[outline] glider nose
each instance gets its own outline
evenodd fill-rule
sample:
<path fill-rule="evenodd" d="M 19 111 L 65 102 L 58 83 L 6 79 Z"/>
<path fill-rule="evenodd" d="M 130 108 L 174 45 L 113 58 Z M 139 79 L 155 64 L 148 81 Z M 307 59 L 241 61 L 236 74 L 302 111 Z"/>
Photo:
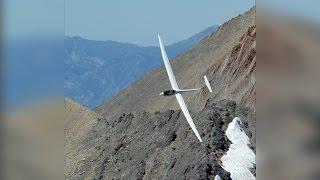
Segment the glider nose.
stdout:
<path fill-rule="evenodd" d="M 164 93 L 162 92 L 158 95 L 164 95 Z"/>

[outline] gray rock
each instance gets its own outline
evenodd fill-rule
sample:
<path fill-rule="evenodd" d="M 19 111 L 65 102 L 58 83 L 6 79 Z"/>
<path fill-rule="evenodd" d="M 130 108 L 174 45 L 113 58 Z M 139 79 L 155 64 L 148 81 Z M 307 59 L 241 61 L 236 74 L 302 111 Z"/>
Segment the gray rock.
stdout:
<path fill-rule="evenodd" d="M 163 178 L 170 179 L 213 179 L 217 174 L 223 179 L 230 179 L 230 173 L 226 172 L 221 166 L 220 158 L 228 149 L 230 142 L 225 135 L 225 131 L 228 125 L 234 117 L 241 116 L 244 123 L 251 123 L 255 124 L 255 117 L 253 111 L 249 110 L 237 105 L 234 101 L 223 100 L 213 103 L 208 103 L 206 107 L 198 113 L 194 114 L 194 121 L 203 139 L 203 144 L 199 142 L 180 111 L 169 111 L 153 113 L 139 112 L 124 114 L 117 118 L 113 119 L 99 121 L 93 129 L 94 133 L 88 133 L 96 138 L 95 141 L 100 143 L 95 144 L 96 153 L 94 153 L 79 166 L 79 173 L 76 177 L 95 179 L 159 179 Z M 244 130 L 253 134 L 251 129 L 245 126 Z"/>

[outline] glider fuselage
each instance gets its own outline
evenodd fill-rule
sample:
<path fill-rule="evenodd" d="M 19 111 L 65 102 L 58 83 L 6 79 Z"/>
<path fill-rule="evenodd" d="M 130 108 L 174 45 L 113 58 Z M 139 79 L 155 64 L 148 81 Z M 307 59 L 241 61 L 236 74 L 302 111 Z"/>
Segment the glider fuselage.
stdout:
<path fill-rule="evenodd" d="M 176 90 L 168 90 L 166 91 L 165 91 L 161 93 L 160 94 L 160 95 L 169 96 L 175 95 L 177 92 Z"/>
<path fill-rule="evenodd" d="M 180 93 L 182 93 L 187 92 L 200 90 L 200 88 L 196 89 L 186 89 L 172 90 L 168 90 L 161 93 L 158 95 L 170 96 Z"/>

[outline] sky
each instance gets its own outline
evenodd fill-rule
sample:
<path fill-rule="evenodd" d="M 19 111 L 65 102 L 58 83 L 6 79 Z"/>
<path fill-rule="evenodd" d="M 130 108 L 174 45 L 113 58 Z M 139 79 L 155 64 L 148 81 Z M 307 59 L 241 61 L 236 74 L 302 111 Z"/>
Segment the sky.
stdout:
<path fill-rule="evenodd" d="M 84 38 L 95 40 L 110 40 L 134 43 L 140 45 L 156 45 L 156 34 L 161 33 L 166 45 L 187 38 L 211 25 L 219 25 L 228 20 L 244 12 L 254 5 L 254 0 L 206 0 L 196 1 L 174 0 L 27 0 L 3 0 L 3 33 L 6 38 L 10 39 L 30 37 L 52 34 L 75 36 L 80 36 Z M 307 20 L 320 24 L 320 15 L 318 11 L 320 5 L 320 1 L 310 0 L 256 0 L 258 12 L 260 8 L 269 7 L 285 14 L 290 13 L 303 17 Z"/>
<path fill-rule="evenodd" d="M 96 40 L 110 40 L 133 43 L 144 46 L 152 45 L 156 45 L 156 34 L 161 33 L 166 44 L 185 39 L 212 25 L 219 25 L 228 20 L 246 11 L 254 5 L 254 0 L 205 0 L 197 1 L 175 0 L 84 0 L 66 0 L 65 5 L 65 34 L 68 36 L 80 36 L 87 39 Z"/>
<path fill-rule="evenodd" d="M 10 40 L 15 39 L 29 39 L 33 37 L 59 35 L 57 36 L 61 36 L 64 32 L 64 0 L 7 0 L 2 1 L 3 8 L 0 10 L 3 10 L 1 15 L 3 15 L 2 19 L 3 27 L 3 33 L 5 37 Z"/>

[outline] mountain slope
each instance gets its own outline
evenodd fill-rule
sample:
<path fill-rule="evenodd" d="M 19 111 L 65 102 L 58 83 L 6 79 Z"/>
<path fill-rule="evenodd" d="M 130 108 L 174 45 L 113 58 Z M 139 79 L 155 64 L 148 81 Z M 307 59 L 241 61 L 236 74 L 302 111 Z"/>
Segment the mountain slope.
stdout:
<path fill-rule="evenodd" d="M 101 116 L 94 112 L 76 103 L 71 100 L 66 98 L 64 102 L 65 102 L 65 127 L 64 125 L 65 142 L 64 146 L 65 152 L 65 179 L 73 178 L 77 177 L 77 169 L 81 168 L 85 159 L 91 156 L 92 153 L 95 152 L 95 145 L 98 140 L 90 138 L 90 134 L 96 134 L 92 130 L 93 127 L 101 121 L 105 119 L 101 117 Z M 100 124 L 100 128 L 105 128 L 105 127 Z"/>
<path fill-rule="evenodd" d="M 66 37 L 65 44 L 67 59 L 65 63 L 65 81 L 64 85 L 65 91 L 65 95 L 75 101 L 90 107 L 94 107 L 115 94 L 124 87 L 132 82 L 141 76 L 149 69 L 160 64 L 160 58 L 154 55 L 158 52 L 155 48 L 149 47 L 141 47 L 134 45 L 109 41 L 105 42 L 99 42 L 82 39 L 77 37 L 71 38 Z"/>
<path fill-rule="evenodd" d="M 213 89 L 213 93 L 209 94 L 207 89 L 205 88 L 198 92 L 194 93 L 187 93 L 183 95 L 187 103 L 192 102 L 189 106 L 190 110 L 196 112 L 202 109 L 205 105 L 208 98 L 213 98 L 216 100 L 225 99 L 229 99 L 248 106 L 254 108 L 255 92 L 255 78 L 254 74 L 255 70 L 255 10 L 254 8 L 247 12 L 234 18 L 220 26 L 217 31 L 201 41 L 199 44 L 189 51 L 172 61 L 172 67 L 176 77 L 179 87 L 181 88 L 204 87 L 203 75 L 207 74 Z M 106 117 L 118 116 L 123 112 L 147 111 L 152 112 L 179 108 L 177 103 L 175 97 L 160 97 L 159 93 L 165 90 L 171 89 L 167 75 L 164 67 L 162 67 L 152 70 L 136 82 L 102 105 L 95 109 L 99 113 Z"/>
<path fill-rule="evenodd" d="M 141 47 L 133 44 L 110 41 L 94 41 L 83 39 L 79 37 L 65 37 L 65 52 L 66 56 L 65 69 L 65 81 L 64 86 L 65 92 L 65 96 L 74 100 L 91 108 L 99 105 L 139 78 L 151 69 L 162 64 L 162 62 L 158 47 Z M 168 53 L 170 57 L 176 57 L 190 49 L 202 39 L 214 31 L 218 26 L 211 26 L 203 31 L 187 39 L 174 44 L 168 47 Z"/>
<path fill-rule="evenodd" d="M 240 117 L 243 123 L 243 130 L 250 138 L 251 143 L 255 148 L 255 142 L 253 137 L 255 116 L 252 110 L 239 106 L 233 101 L 222 100 L 217 102 L 210 99 L 205 107 L 198 113 L 194 115 L 194 120 L 196 125 L 200 132 L 204 143 L 200 143 L 190 128 L 183 115 L 180 110 L 176 111 L 171 110 L 153 113 L 146 112 L 126 113 L 117 118 L 100 120 L 91 129 L 86 137 L 88 141 L 82 141 L 80 154 L 87 149 L 93 149 L 89 155 L 85 157 L 74 166 L 78 168 L 73 171 L 69 177 L 71 179 L 77 178 L 82 179 L 162 179 L 166 178 L 171 179 L 213 179 L 217 175 L 224 179 L 230 179 L 230 173 L 223 169 L 220 159 L 228 150 L 228 148 L 231 143 L 225 134 L 228 124 L 236 117 Z"/>
<path fill-rule="evenodd" d="M 207 74 L 214 90 L 214 94 L 209 94 L 207 89 L 203 88 L 199 93 L 184 94 L 185 100 L 189 105 L 194 122 L 204 142 L 199 142 L 178 107 L 175 97 L 158 97 L 159 92 L 170 88 L 164 67 L 153 70 L 114 97 L 104 105 L 96 109 L 103 118 L 89 129 L 85 136 L 86 141 L 82 141 L 80 152 L 85 152 L 92 150 L 77 166 L 77 170 L 73 172 L 71 178 L 90 179 L 195 179 L 214 179 L 217 175 L 223 179 L 230 179 L 230 173 L 224 169 L 221 159 L 229 150 L 231 143 L 226 135 L 226 131 L 230 122 L 237 117 L 241 119 L 240 129 L 249 139 L 250 148 L 254 153 L 256 149 L 255 120 L 255 80 L 254 76 L 255 68 L 255 8 L 227 22 L 220 27 L 217 32 L 204 39 L 195 47 L 173 61 L 173 68 L 180 87 L 191 87 L 195 85 L 202 86 L 202 74 Z M 255 168 L 249 170 L 254 176 Z"/>
<path fill-rule="evenodd" d="M 167 52 L 169 57 L 173 59 L 174 58 L 193 48 L 196 45 L 204 38 L 208 36 L 214 32 L 218 27 L 217 25 L 213 25 L 198 33 L 185 40 L 180 41 L 172 44 L 172 45 L 167 46 Z M 158 47 L 154 47 L 157 48 L 158 50 Z M 155 39 L 156 41 L 156 38 Z"/>

